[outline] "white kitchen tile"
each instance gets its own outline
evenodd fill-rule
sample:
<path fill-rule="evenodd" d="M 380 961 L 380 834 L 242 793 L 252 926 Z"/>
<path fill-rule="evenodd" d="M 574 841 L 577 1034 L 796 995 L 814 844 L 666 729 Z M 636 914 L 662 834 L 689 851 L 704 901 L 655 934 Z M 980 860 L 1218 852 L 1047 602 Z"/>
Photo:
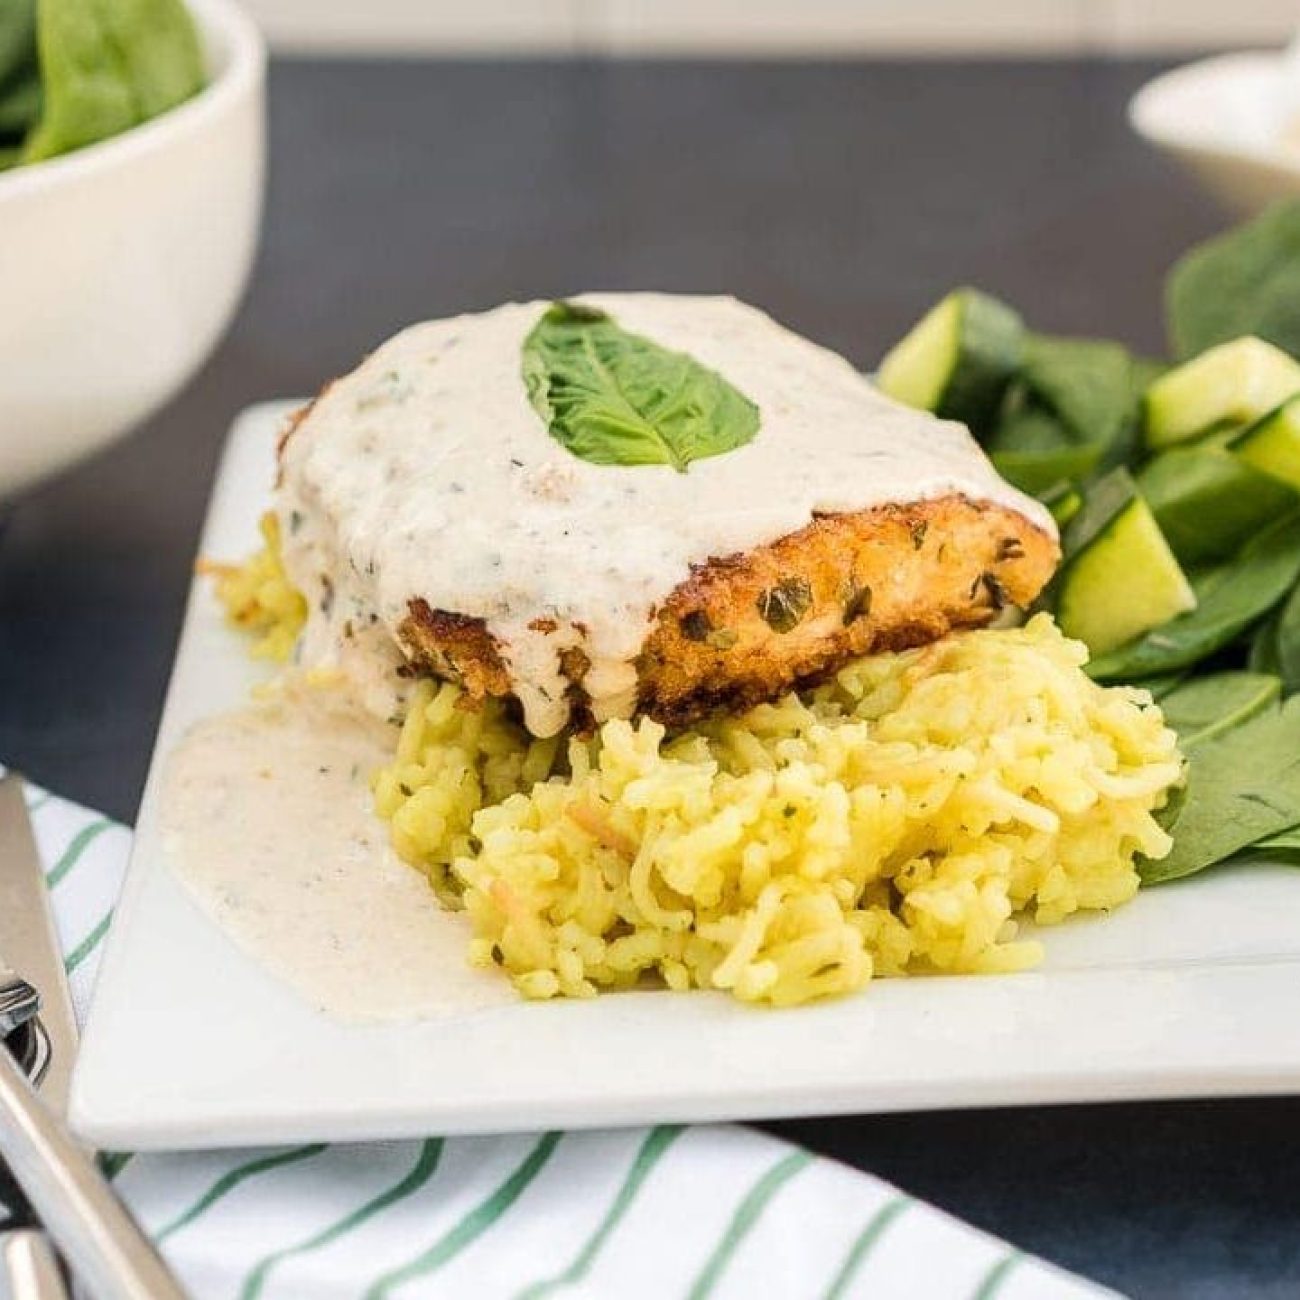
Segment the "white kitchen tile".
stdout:
<path fill-rule="evenodd" d="M 361 53 L 411 55 L 438 54 L 571 54 L 577 50 L 582 0 L 365 0 L 360 4 L 345 0 L 244 0 L 277 51 L 307 53 Z"/>
<path fill-rule="evenodd" d="M 764 0 L 590 0 L 585 10 L 584 43 L 597 52 L 634 56 L 644 54 L 699 54 L 711 56 L 780 55 L 835 56 L 992 53 L 1025 54 L 1067 52 L 1083 47 L 1091 26 L 1089 0 Z"/>
<path fill-rule="evenodd" d="M 1300 26 L 1300 0 L 1091 0 L 1091 12 L 1094 25 L 1092 42 L 1097 50 L 1119 54 L 1208 50 L 1230 46 L 1263 46 L 1283 44 Z"/>
<path fill-rule="evenodd" d="M 1066 55 L 1083 51 L 1125 54 L 1281 43 L 1300 22 L 1300 0 L 990 0 L 365 0 L 244 0 L 278 50 L 292 52 L 463 55 L 486 54 L 551 54 L 815 57 L 861 56 Z"/>

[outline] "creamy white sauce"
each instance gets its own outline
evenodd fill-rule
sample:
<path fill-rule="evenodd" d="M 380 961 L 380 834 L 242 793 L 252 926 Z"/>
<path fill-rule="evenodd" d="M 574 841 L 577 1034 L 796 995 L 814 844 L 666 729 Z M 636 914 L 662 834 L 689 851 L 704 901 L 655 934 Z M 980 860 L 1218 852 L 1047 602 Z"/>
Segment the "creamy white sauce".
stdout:
<path fill-rule="evenodd" d="M 315 1007 L 345 1021 L 379 1021 L 452 1015 L 512 1003 L 516 998 L 506 980 L 466 965 L 465 922 L 440 908 L 425 879 L 391 851 L 387 826 L 373 813 L 368 779 L 376 767 L 391 760 L 395 732 L 329 692 L 293 692 L 282 698 L 200 723 L 169 756 L 163 805 L 164 843 L 169 862 L 192 895 L 234 941 Z"/>
<path fill-rule="evenodd" d="M 759 406 L 761 425 L 757 437 L 739 450 L 693 462 L 684 475 L 667 466 L 604 467 L 578 459 L 552 438 L 527 398 L 521 374 L 521 345 L 548 304 L 537 302 L 413 326 L 389 341 L 323 395 L 287 445 L 279 502 L 289 573 L 313 603 L 302 651 L 306 663 L 355 663 L 357 631 L 382 627 L 390 645 L 412 599 L 485 620 L 510 670 L 530 730 L 541 736 L 557 733 L 569 717 L 559 651 L 581 646 L 592 663 L 584 684 L 598 719 L 629 714 L 635 702 L 635 659 L 661 603 L 698 563 L 770 542 L 804 526 L 818 513 L 836 513 L 957 493 L 1011 507 L 1054 536 L 1049 512 L 1002 481 L 964 427 L 901 406 L 884 397 L 842 357 L 782 328 L 763 313 L 732 299 L 645 294 L 588 294 L 581 300 L 608 311 L 621 326 L 715 369 Z M 553 633 L 529 626 L 539 619 L 555 620 Z M 372 707 L 388 707 L 381 691 L 371 697 Z"/>

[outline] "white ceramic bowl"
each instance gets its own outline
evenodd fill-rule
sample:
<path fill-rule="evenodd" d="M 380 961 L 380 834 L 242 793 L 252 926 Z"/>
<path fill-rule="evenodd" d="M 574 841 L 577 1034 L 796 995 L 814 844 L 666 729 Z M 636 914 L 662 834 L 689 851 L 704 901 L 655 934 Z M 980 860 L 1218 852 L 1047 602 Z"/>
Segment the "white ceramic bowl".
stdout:
<path fill-rule="evenodd" d="M 1279 52 L 1249 52 L 1209 58 L 1166 73 L 1144 86 L 1129 104 L 1129 120 L 1139 134 L 1189 167 L 1211 191 L 1237 212 L 1249 214 L 1280 198 L 1300 195 L 1300 123 L 1287 120 L 1295 114 L 1296 96 L 1289 89 L 1286 56 Z"/>
<path fill-rule="evenodd" d="M 227 325 L 246 284 L 260 223 L 265 151 L 265 50 L 255 26 L 231 0 L 190 0 L 204 43 L 211 81 L 199 95 L 147 124 L 66 156 L 0 174 L 0 499 L 8 497 L 131 429 L 175 393 L 207 358 Z"/>

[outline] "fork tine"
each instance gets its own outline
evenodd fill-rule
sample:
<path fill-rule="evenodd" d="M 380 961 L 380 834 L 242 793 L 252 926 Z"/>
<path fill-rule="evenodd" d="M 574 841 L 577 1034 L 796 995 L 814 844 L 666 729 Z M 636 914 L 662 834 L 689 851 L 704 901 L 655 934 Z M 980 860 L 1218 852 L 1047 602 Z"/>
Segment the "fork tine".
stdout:
<path fill-rule="evenodd" d="M 0 1260 L 3 1264 L 3 1270 L 0 1274 L 6 1281 L 11 1300 L 69 1300 L 61 1272 L 47 1240 L 37 1231 L 24 1229 L 11 1232 L 0 1238 Z"/>

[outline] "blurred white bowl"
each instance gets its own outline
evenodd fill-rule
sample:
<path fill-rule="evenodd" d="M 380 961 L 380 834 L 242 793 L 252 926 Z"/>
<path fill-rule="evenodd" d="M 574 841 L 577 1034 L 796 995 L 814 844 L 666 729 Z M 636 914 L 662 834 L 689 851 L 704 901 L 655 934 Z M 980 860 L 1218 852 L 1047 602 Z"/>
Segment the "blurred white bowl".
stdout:
<path fill-rule="evenodd" d="M 127 432 L 175 393 L 204 362 L 227 326 L 248 279 L 260 221 L 264 166 L 265 47 L 254 25 L 231 0 L 190 0 L 204 43 L 211 81 L 197 96 L 149 123 L 66 156 L 0 174 L 0 500 Z"/>
<path fill-rule="evenodd" d="M 1277 51 L 1230 54 L 1196 62 L 1162 75 L 1143 87 L 1129 104 L 1129 120 L 1139 134 L 1188 166 L 1213 193 L 1238 212 L 1249 214 L 1280 198 L 1300 195 L 1300 121 L 1296 120 L 1297 99 L 1292 78 L 1295 72 L 1286 55 Z"/>

